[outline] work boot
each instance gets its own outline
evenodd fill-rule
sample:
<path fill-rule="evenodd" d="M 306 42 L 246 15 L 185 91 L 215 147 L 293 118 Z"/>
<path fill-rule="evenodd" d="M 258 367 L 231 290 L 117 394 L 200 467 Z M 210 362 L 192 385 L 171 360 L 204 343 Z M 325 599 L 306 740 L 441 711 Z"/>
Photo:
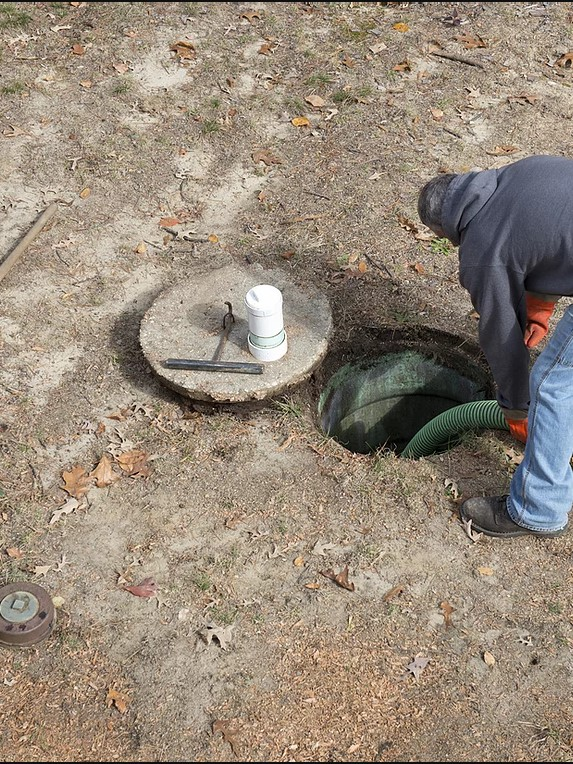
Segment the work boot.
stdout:
<path fill-rule="evenodd" d="M 493 537 L 508 538 L 524 535 L 531 535 L 545 537 L 555 537 L 564 533 L 565 529 L 554 531 L 540 531 L 528 529 L 517 524 L 510 518 L 507 509 L 507 502 L 508 494 L 500 496 L 490 497 L 477 497 L 466 500 L 460 507 L 460 518 L 466 523 L 471 520 L 471 529 Z"/>

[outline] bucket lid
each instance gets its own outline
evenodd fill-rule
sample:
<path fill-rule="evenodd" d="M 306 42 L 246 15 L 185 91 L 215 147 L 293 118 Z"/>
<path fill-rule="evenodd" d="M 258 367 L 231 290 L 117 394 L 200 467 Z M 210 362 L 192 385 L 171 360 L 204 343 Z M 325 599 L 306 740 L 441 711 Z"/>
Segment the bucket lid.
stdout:
<path fill-rule="evenodd" d="M 257 316 L 265 316 L 274 315 L 282 309 L 282 294 L 279 289 L 270 285 L 263 284 L 254 287 L 249 290 L 245 297 L 245 305 L 250 313 Z"/>

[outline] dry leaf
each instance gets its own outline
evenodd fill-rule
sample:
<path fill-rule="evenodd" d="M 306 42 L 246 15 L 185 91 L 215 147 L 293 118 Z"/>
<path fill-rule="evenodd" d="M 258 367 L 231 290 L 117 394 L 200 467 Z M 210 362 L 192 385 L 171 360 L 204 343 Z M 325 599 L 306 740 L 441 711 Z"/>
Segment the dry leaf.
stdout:
<path fill-rule="evenodd" d="M 140 241 L 134 250 L 135 253 L 140 254 L 145 254 L 147 251 L 147 247 L 144 241 Z"/>
<path fill-rule="evenodd" d="M 79 194 L 80 198 L 85 199 L 90 196 L 91 192 L 91 190 L 89 187 L 85 187 Z"/>
<path fill-rule="evenodd" d="M 573 52 L 568 52 L 556 60 L 556 65 L 562 67 L 567 68 L 571 68 L 573 63 Z"/>
<path fill-rule="evenodd" d="M 394 71 L 403 72 L 407 71 L 411 71 L 411 67 L 410 63 L 406 60 L 396 65 L 391 69 Z"/>
<path fill-rule="evenodd" d="M 291 122 L 295 127 L 307 126 L 311 125 L 307 117 L 303 116 L 299 116 L 292 119 Z"/>
<path fill-rule="evenodd" d="M 208 237 L 208 241 L 211 243 L 217 243 L 219 240 L 217 235 L 215 234 L 209 234 Z"/>
<path fill-rule="evenodd" d="M 484 566 L 479 566 L 477 569 L 480 574 L 486 576 L 490 576 L 494 574 L 494 570 L 490 567 Z"/>
<path fill-rule="evenodd" d="M 297 567 L 302 567 L 304 564 L 304 559 L 301 555 L 293 560 L 293 565 Z"/>
<path fill-rule="evenodd" d="M 464 46 L 466 49 L 483 48 L 487 47 L 486 43 L 484 42 L 482 38 L 477 35 L 474 37 L 468 34 L 456 36 L 457 41 L 464 43 Z"/>
<path fill-rule="evenodd" d="M 252 159 L 256 164 L 262 161 L 266 164 L 264 165 L 281 164 L 282 160 L 271 153 L 270 149 L 260 149 L 252 152 Z"/>
<path fill-rule="evenodd" d="M 376 54 L 382 51 L 387 49 L 387 45 L 383 42 L 380 42 L 368 47 L 370 48 L 368 49 L 374 54 Z"/>
<path fill-rule="evenodd" d="M 383 595 L 382 600 L 386 602 L 400 594 L 404 591 L 404 587 L 401 585 L 396 585 L 389 590 Z"/>
<path fill-rule="evenodd" d="M 194 46 L 191 42 L 187 41 L 182 41 L 180 40 L 173 44 L 169 49 L 173 52 L 178 56 L 180 60 L 187 60 L 195 58 L 196 52 Z"/>
<path fill-rule="evenodd" d="M 437 121 L 441 121 L 443 119 L 444 115 L 444 114 L 443 110 L 436 108 L 432 108 L 430 109 L 433 119 Z"/>
<path fill-rule="evenodd" d="M 180 224 L 182 222 L 178 218 L 172 217 L 165 217 L 160 219 L 159 224 L 160 227 L 172 227 Z"/>
<path fill-rule="evenodd" d="M 231 642 L 232 634 L 231 634 L 234 624 L 230 624 L 225 627 L 220 627 L 209 623 L 204 634 L 207 644 L 211 643 L 214 637 L 217 639 L 222 650 L 227 650 Z"/>
<path fill-rule="evenodd" d="M 425 270 L 424 266 L 420 263 L 415 263 L 411 265 L 411 268 L 415 271 L 420 275 L 424 275 L 425 274 Z"/>
<path fill-rule="evenodd" d="M 488 651 L 485 651 L 483 655 L 483 659 L 486 664 L 491 667 L 491 666 L 495 665 L 496 661 L 495 657 Z"/>
<path fill-rule="evenodd" d="M 462 519 L 462 523 L 465 531 L 469 538 L 474 542 L 478 542 L 483 536 L 483 532 L 476 532 L 472 530 L 472 519 L 466 521 Z"/>
<path fill-rule="evenodd" d="M 51 569 L 51 565 L 45 565 L 43 566 L 35 566 L 34 570 L 34 574 L 38 576 L 46 576 L 50 569 Z"/>
<path fill-rule="evenodd" d="M 118 480 L 120 476 L 113 471 L 111 458 L 108 454 L 104 453 L 97 466 L 90 474 L 90 477 L 95 477 L 95 485 L 98 487 L 105 487 L 110 485 Z"/>
<path fill-rule="evenodd" d="M 392 25 L 392 28 L 397 31 L 401 32 L 405 32 L 409 31 L 409 27 L 406 23 L 400 22 L 399 22 Z"/>
<path fill-rule="evenodd" d="M 92 87 L 92 81 L 90 80 L 83 80 L 79 82 L 80 86 L 86 89 L 88 89 Z"/>
<path fill-rule="evenodd" d="M 125 63 L 120 63 L 118 64 L 113 64 L 113 68 L 120 74 L 125 74 L 128 70 L 129 72 L 129 65 Z"/>
<path fill-rule="evenodd" d="M 63 505 L 54 511 L 50 520 L 49 524 L 52 525 L 58 521 L 62 516 L 73 512 L 80 507 L 80 503 L 75 497 L 70 497 Z"/>
<path fill-rule="evenodd" d="M 126 712 L 129 701 L 128 696 L 123 693 L 121 693 L 112 688 L 109 688 L 106 699 L 106 704 L 108 708 L 114 705 L 122 715 Z"/>
<path fill-rule="evenodd" d="M 304 100 L 316 108 L 320 108 L 325 105 L 324 99 L 317 95 L 309 95 L 311 96 L 306 96 Z"/>
<path fill-rule="evenodd" d="M 452 625 L 451 618 L 451 614 L 456 610 L 448 602 L 444 601 L 440 605 L 444 615 L 445 627 L 448 628 Z"/>
<path fill-rule="evenodd" d="M 20 559 L 23 557 L 23 553 L 18 549 L 14 547 L 10 547 L 12 548 L 7 548 L 6 551 L 9 557 L 13 559 Z"/>
<path fill-rule="evenodd" d="M 240 15 L 240 18 L 244 18 L 246 19 L 252 24 L 254 19 L 260 19 L 262 18 L 260 14 L 256 11 L 246 11 Z"/>
<path fill-rule="evenodd" d="M 309 589 L 316 590 L 320 588 L 320 584 L 316 582 L 312 582 L 305 584 L 304 587 Z"/>
<path fill-rule="evenodd" d="M 212 728 L 213 734 L 221 732 L 223 736 L 223 740 L 230 745 L 234 755 L 238 758 L 239 754 L 237 749 L 237 745 L 235 737 L 238 732 L 238 728 L 232 725 L 231 720 L 217 720 L 213 722 Z"/>
<path fill-rule="evenodd" d="M 85 49 L 82 45 L 78 43 L 79 44 L 74 44 L 72 47 L 72 53 L 76 55 L 82 55 L 85 53 Z"/>
<path fill-rule="evenodd" d="M 354 583 L 348 582 L 348 565 L 346 565 L 344 569 L 339 573 L 335 574 L 331 569 L 320 571 L 321 575 L 322 575 L 332 580 L 336 583 L 341 587 L 346 589 L 350 591 L 354 591 L 355 589 Z"/>
<path fill-rule="evenodd" d="M 413 662 L 412 662 L 407 666 L 407 670 L 413 674 L 415 680 L 417 681 L 420 675 L 427 665 L 431 659 L 423 657 L 416 657 Z"/>
<path fill-rule="evenodd" d="M 260 48 L 259 47 L 258 53 L 264 55 L 268 55 L 273 52 L 273 48 L 271 44 L 269 43 L 263 43 Z"/>
<path fill-rule="evenodd" d="M 153 578 L 149 577 L 145 577 L 138 585 L 127 585 L 122 588 L 136 596 L 144 598 L 152 598 L 157 592 L 157 585 Z"/>
<path fill-rule="evenodd" d="M 509 155 L 514 153 L 520 150 L 519 147 L 512 145 L 499 145 L 490 150 L 486 150 L 486 154 L 497 156 Z"/>
<path fill-rule="evenodd" d="M 92 482 L 92 480 L 85 470 L 85 469 L 78 465 L 75 465 L 71 471 L 65 471 L 61 474 L 64 481 L 63 491 L 64 490 L 71 496 L 78 499 L 86 494 Z"/>
<path fill-rule="evenodd" d="M 116 456 L 116 460 L 120 467 L 128 476 L 135 477 L 148 477 L 150 473 L 150 467 L 147 461 L 148 455 L 145 451 L 138 449 L 133 449 L 129 451 L 121 453 Z"/>
<path fill-rule="evenodd" d="M 349 68 L 354 67 L 355 63 L 348 55 L 345 55 L 343 59 L 342 58 L 341 63 Z"/>

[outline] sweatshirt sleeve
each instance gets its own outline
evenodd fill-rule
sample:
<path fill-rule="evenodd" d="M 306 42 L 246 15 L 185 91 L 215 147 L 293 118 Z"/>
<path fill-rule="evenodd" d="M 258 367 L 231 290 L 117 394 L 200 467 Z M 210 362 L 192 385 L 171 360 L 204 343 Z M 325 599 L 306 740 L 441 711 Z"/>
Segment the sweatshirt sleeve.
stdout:
<path fill-rule="evenodd" d="M 497 388 L 497 400 L 501 407 L 508 409 L 528 410 L 529 404 L 529 351 L 523 339 L 526 316 L 525 305 L 525 293 L 522 274 L 500 267 L 485 268 L 480 267 L 469 267 L 460 271 L 460 283 L 468 291 L 473 305 L 479 316 L 479 342 L 489 365 Z"/>

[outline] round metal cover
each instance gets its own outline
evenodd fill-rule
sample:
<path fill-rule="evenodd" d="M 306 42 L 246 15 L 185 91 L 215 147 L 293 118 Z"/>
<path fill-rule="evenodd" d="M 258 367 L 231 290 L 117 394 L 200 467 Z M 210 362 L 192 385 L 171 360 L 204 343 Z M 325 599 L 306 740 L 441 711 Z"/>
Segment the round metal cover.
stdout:
<path fill-rule="evenodd" d="M 48 636 L 52 631 L 56 617 L 54 606 L 51 597 L 45 589 L 34 583 L 16 582 L 0 588 L 0 645 L 22 647 L 34 645 Z"/>

